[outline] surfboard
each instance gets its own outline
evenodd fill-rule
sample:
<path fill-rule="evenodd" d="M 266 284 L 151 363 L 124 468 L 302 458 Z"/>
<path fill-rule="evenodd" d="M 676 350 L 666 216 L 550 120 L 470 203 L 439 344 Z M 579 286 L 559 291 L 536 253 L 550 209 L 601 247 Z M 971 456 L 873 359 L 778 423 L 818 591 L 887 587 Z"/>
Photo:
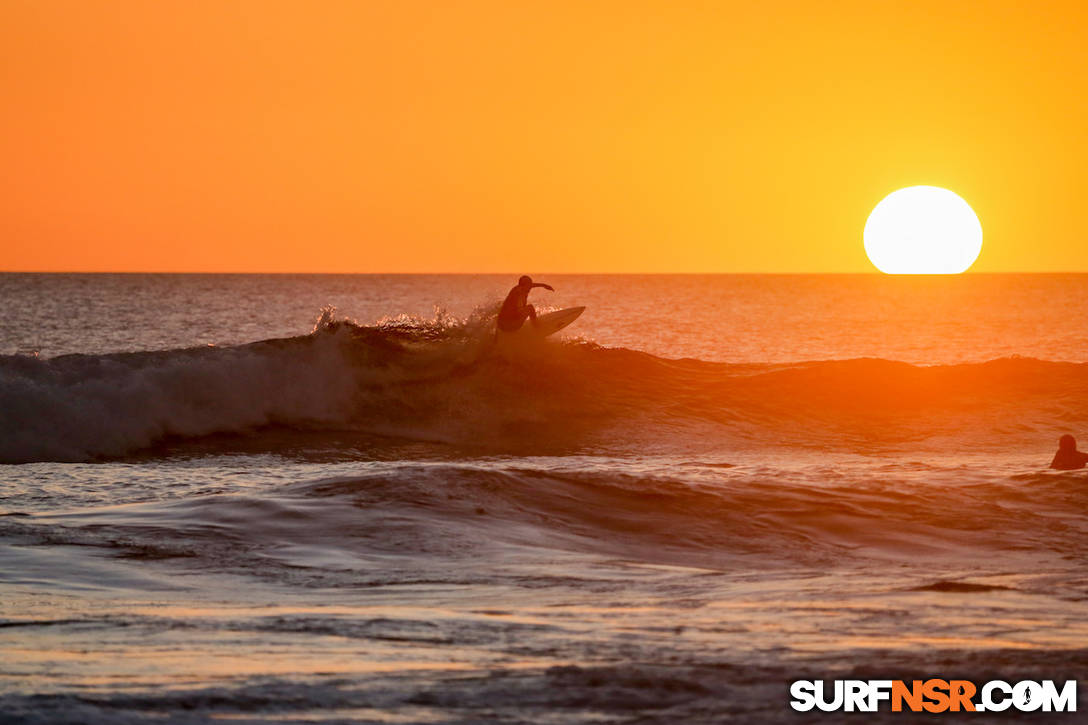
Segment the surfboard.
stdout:
<path fill-rule="evenodd" d="M 508 336 L 541 338 L 549 336 L 565 328 L 577 319 L 586 309 L 583 305 L 538 315 L 536 326 L 528 319 L 518 330 L 511 332 L 501 332 L 501 336 Z"/>

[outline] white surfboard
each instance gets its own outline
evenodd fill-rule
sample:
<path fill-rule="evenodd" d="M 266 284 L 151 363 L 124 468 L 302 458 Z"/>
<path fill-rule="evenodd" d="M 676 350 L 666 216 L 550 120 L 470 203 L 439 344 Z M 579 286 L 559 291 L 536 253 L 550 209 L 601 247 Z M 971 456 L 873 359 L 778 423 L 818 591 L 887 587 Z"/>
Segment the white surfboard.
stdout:
<path fill-rule="evenodd" d="M 523 338 L 541 338 L 549 336 L 565 328 L 577 319 L 585 309 L 583 305 L 538 315 L 536 326 L 528 318 L 518 330 L 511 332 L 500 331 L 500 336 L 509 336 Z"/>

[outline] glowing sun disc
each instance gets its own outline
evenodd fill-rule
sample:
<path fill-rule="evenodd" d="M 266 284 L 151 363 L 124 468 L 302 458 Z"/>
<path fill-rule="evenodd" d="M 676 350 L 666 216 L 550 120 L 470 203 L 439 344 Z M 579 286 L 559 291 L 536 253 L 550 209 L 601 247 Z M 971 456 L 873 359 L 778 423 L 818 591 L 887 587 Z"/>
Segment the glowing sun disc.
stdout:
<path fill-rule="evenodd" d="M 978 217 L 965 200 L 950 190 L 931 186 L 913 186 L 900 189 L 886 196 L 870 213 L 863 232 L 865 251 L 872 263 L 881 271 L 888 274 L 957 274 L 966 271 L 979 256 L 982 245 L 982 228 Z"/>

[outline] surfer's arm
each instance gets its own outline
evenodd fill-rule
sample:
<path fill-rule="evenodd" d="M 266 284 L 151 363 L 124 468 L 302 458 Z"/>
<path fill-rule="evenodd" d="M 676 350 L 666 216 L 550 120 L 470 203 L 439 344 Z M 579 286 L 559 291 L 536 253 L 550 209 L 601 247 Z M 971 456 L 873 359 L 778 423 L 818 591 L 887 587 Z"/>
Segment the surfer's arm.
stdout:
<path fill-rule="evenodd" d="M 554 288 L 548 284 L 540 283 L 533 283 L 531 288 L 541 287 L 554 292 Z"/>

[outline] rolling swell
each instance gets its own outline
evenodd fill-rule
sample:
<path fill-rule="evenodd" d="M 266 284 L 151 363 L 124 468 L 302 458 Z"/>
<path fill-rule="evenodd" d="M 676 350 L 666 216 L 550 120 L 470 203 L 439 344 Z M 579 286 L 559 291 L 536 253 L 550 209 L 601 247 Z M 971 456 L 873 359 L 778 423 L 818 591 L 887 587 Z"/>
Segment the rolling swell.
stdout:
<path fill-rule="evenodd" d="M 829 478 L 827 471 L 733 468 L 690 462 L 657 467 L 603 461 L 528 465 L 507 463 L 361 464 L 355 474 L 272 487 L 259 492 L 219 494 L 0 519 L 0 537 L 21 545 L 62 544 L 105 548 L 121 559 L 173 560 L 180 565 L 231 571 L 312 586 L 323 586 L 488 575 L 448 566 L 451 561 L 485 560 L 513 565 L 561 551 L 663 565 L 720 568 L 773 565 L 830 567 L 855 562 L 925 560 L 953 565 L 1001 562 L 1058 551 L 1073 561 L 1083 561 L 1088 528 L 1072 511 L 1082 510 L 1086 495 L 1075 475 L 1047 473 L 1020 477 L 974 475 L 943 467 L 902 468 L 875 476 L 856 471 Z M 411 557 L 411 567 L 390 566 L 390 557 Z"/>
<path fill-rule="evenodd" d="M 396 319 L 372 327 L 333 321 L 326 315 L 311 335 L 234 346 L 94 355 L 70 355 L 49 359 L 20 356 L 0 356 L 0 462 L 80 461 L 122 457 L 172 441 L 227 435 L 304 434 L 320 445 L 341 445 L 347 436 L 364 434 L 465 446 L 484 452 L 534 453 L 554 450 L 603 452 L 697 450 L 776 445 L 874 451 L 922 445 L 930 450 L 964 445 L 983 450 L 1049 446 L 1057 433 L 1076 429 L 1088 421 L 1082 402 L 1088 392 L 1088 365 L 1012 357 L 985 363 L 926 367 L 878 359 L 808 362 L 786 365 L 733 364 L 659 358 L 636 350 L 602 348 L 588 342 L 551 342 L 529 349 L 495 350 L 487 324 L 471 321 Z M 339 434 L 323 444 L 321 433 Z"/>

